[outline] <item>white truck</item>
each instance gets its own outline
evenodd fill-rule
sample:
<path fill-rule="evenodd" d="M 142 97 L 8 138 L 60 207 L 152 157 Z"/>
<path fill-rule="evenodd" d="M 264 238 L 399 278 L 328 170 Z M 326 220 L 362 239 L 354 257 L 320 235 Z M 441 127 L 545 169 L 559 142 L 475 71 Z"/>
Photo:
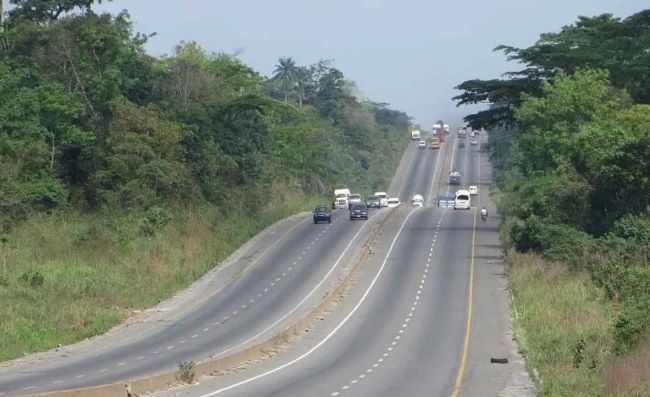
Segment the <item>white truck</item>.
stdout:
<path fill-rule="evenodd" d="M 334 193 L 335 197 L 333 204 L 333 209 L 348 209 L 349 205 L 349 201 L 350 191 L 348 188 L 342 188 L 340 189 L 335 189 Z"/>
<path fill-rule="evenodd" d="M 420 140 L 421 138 L 421 133 L 419 129 L 413 129 L 411 132 L 411 139 L 414 140 Z"/>
<path fill-rule="evenodd" d="M 450 126 L 447 124 L 443 124 L 443 129 L 445 133 L 445 134 L 449 134 L 450 132 Z"/>

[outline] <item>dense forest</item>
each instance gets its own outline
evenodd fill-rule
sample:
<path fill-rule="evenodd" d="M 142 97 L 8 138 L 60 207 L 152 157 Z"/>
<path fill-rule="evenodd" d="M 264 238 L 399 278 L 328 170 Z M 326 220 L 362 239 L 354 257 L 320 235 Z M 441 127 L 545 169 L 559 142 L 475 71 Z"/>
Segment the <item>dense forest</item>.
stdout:
<path fill-rule="evenodd" d="M 128 13 L 98 15 L 92 10 L 93 0 L 14 0 L 0 31 L 0 226 L 2 270 L 0 274 L 0 301 L 11 303 L 0 308 L 0 360 L 65 343 L 103 331 L 120 321 L 134 308 L 151 305 L 201 276 L 239 245 L 273 221 L 329 198 L 334 186 L 343 184 L 363 193 L 386 186 L 408 141 L 409 116 L 383 104 L 361 99 L 355 85 L 327 59 L 301 67 L 290 57 L 279 58 L 273 76 L 265 77 L 233 56 L 207 51 L 195 42 L 180 42 L 169 56 L 158 58 L 148 55 L 143 47 L 152 36 L 135 32 Z"/>
<path fill-rule="evenodd" d="M 465 81 L 457 87 L 465 92 L 455 98 L 459 104 L 488 103 L 488 108 L 466 117 L 469 125 L 490 129 L 489 149 L 496 176 L 499 210 L 507 218 L 503 227 L 515 251 L 541 254 L 548 263 L 566 263 L 574 272 L 586 272 L 611 307 L 609 332 L 614 340 L 608 346 L 585 329 L 574 341 L 566 335 L 555 343 L 576 356 L 574 365 L 601 369 L 602 359 L 610 353 L 625 354 L 642 345 L 646 362 L 649 354 L 650 308 L 650 9 L 622 19 L 607 14 L 589 18 L 585 17 L 555 33 L 544 33 L 535 44 L 527 48 L 500 46 L 496 49 L 524 66 L 523 70 L 507 73 L 503 79 Z M 541 387 L 544 395 L 577 395 L 579 389 L 554 389 L 553 381 Z M 577 327 L 588 324 L 577 319 L 585 316 L 579 315 L 572 320 Z M 645 369 L 646 388 L 649 374 Z M 558 360 L 559 353 L 548 361 Z M 554 351 L 548 346 L 538 348 Z"/>

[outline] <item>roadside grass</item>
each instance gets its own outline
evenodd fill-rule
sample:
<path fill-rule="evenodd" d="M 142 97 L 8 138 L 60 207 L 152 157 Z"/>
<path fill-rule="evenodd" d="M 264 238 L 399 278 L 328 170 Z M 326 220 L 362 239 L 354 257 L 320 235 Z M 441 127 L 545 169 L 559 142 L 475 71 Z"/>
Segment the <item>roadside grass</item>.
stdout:
<path fill-rule="evenodd" d="M 549 262 L 533 254 L 526 254 L 509 251 L 506 256 L 509 285 L 513 295 L 514 323 L 515 338 L 519 349 L 525 357 L 529 372 L 534 375 L 538 396 L 601 396 L 638 397 L 650 395 L 650 338 L 647 334 L 644 341 L 624 356 L 615 356 L 614 322 L 616 307 L 593 282 L 588 271 L 571 270 L 566 264 Z"/>
<path fill-rule="evenodd" d="M 610 354 L 609 348 L 613 345 L 612 326 L 609 320 L 612 309 L 597 288 L 592 284 L 588 274 L 572 272 L 565 265 L 549 263 L 533 255 L 510 252 L 507 257 L 509 281 L 517 313 L 514 320 L 515 334 L 519 348 L 524 355 L 530 372 L 538 375 L 537 384 L 538 396 L 601 396 L 605 385 L 602 373 L 603 364 Z"/>
<path fill-rule="evenodd" d="M 224 213 L 213 207 L 189 208 L 169 212 L 169 222 L 142 234 L 142 214 L 84 214 L 69 212 L 34 216 L 11 231 L 9 243 L 3 245 L 3 265 L 0 288 L 0 360 L 5 360 L 71 343 L 105 332 L 126 319 L 133 311 L 150 307 L 189 285 L 226 258 L 235 250 L 267 226 L 289 215 L 309 208 L 323 199 L 306 197 L 297 191 L 253 214 L 240 209 Z"/>

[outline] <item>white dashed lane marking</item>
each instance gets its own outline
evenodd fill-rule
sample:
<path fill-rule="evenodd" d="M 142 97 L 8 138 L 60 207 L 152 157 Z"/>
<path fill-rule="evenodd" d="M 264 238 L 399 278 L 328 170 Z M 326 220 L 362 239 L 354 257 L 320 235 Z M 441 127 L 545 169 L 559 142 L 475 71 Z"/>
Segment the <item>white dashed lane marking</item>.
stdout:
<path fill-rule="evenodd" d="M 427 277 L 428 267 L 430 266 L 431 258 L 433 254 L 436 239 L 434 237 L 427 260 L 424 267 L 422 277 L 413 303 L 408 314 L 390 345 L 378 360 L 372 365 L 372 368 L 368 368 L 365 372 L 369 374 L 373 371 L 373 368 L 377 368 L 389 355 L 389 354 L 397 344 L 403 334 L 404 334 L 414 312 Z M 357 383 L 367 375 L 361 373 L 357 378 L 352 380 L 347 384 L 342 386 L 340 390 L 347 390 L 353 385 Z M 435 232 L 436 237 L 442 221 L 442 215 L 438 221 L 438 225 Z M 332 397 L 342 393 L 338 391 L 330 394 Z"/>

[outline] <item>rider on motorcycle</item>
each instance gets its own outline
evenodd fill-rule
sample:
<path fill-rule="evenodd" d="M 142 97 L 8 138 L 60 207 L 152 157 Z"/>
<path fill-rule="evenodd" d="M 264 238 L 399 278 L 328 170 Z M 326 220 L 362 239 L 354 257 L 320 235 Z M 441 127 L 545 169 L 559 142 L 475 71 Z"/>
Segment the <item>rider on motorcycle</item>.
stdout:
<path fill-rule="evenodd" d="M 481 207 L 483 208 L 480 211 L 481 217 L 485 220 L 487 218 L 488 214 L 488 212 L 486 208 L 485 207 Z"/>

